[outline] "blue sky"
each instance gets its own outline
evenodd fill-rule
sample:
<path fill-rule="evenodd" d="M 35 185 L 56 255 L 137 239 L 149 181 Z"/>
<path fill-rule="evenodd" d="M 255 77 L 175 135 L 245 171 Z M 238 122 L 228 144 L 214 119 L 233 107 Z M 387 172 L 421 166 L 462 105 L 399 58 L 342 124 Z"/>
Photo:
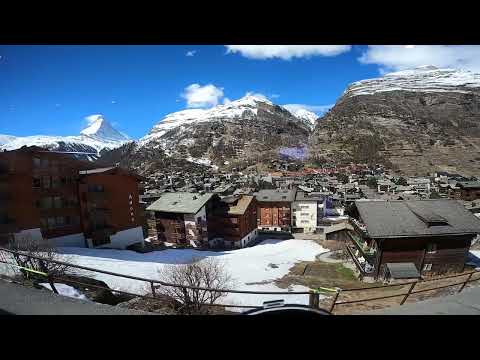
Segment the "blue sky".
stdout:
<path fill-rule="evenodd" d="M 0 133 L 19 136 L 34 135 L 77 135 L 86 125 L 85 117 L 94 114 L 102 114 L 118 129 L 135 139 L 144 136 L 152 126 L 167 114 L 190 107 L 208 107 L 228 100 L 235 100 L 250 92 L 263 94 L 278 104 L 301 104 L 318 112 L 321 106 L 333 104 L 351 82 L 379 76 L 382 72 L 429 64 L 440 66 L 461 66 L 476 70 L 479 47 L 417 46 L 326 46 L 322 48 L 317 46 L 209 46 L 196 45 L 188 46 L 46 46 L 33 46 L 0 46 Z"/>

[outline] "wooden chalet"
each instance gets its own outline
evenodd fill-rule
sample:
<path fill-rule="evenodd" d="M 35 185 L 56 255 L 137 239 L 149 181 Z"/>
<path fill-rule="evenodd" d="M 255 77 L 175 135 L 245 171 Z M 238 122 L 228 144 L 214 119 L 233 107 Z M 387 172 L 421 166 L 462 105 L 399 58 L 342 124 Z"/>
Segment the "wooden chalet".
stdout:
<path fill-rule="evenodd" d="M 356 201 L 352 214 L 351 222 L 354 230 L 348 233 L 349 240 L 346 245 L 346 249 L 352 257 L 360 272 L 365 276 L 372 276 L 376 279 L 388 276 L 389 268 L 385 265 L 394 263 L 413 264 L 421 275 L 426 276 L 451 272 L 463 272 L 471 242 L 480 231 L 480 220 L 467 210 L 458 200 L 436 199 L 434 200 L 394 201 L 378 201 L 364 200 Z"/>

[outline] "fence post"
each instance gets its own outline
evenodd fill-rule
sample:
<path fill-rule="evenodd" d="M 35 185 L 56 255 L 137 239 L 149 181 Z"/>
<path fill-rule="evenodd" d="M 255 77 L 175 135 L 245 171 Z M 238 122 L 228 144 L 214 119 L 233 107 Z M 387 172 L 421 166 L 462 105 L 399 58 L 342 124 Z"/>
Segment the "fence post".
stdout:
<path fill-rule="evenodd" d="M 411 293 L 413 289 L 417 283 L 419 281 L 414 281 L 416 282 L 413 282 L 409 289 L 407 293 L 400 303 L 400 305 L 403 305 Z"/>
<path fill-rule="evenodd" d="M 465 287 L 470 280 L 473 274 L 473 272 L 472 272 L 465 281 L 462 285 L 460 289 L 459 288 L 458 293 L 460 293 Z"/>
<path fill-rule="evenodd" d="M 48 271 L 48 270 L 43 261 L 44 260 L 39 260 L 39 265 L 42 271 L 47 274 L 47 279 L 51 287 L 52 291 L 56 294 L 58 294 L 58 292 L 54 284 L 53 278 Z"/>
<path fill-rule="evenodd" d="M 318 291 L 312 290 L 311 291 L 309 295 L 309 307 L 317 309 L 319 308 L 319 295 Z"/>
<path fill-rule="evenodd" d="M 155 289 L 153 281 L 151 282 L 150 283 L 152 292 L 152 296 L 154 297 L 156 296 Z"/>
<path fill-rule="evenodd" d="M 333 313 L 334 308 L 336 304 L 336 302 L 339 296 L 341 289 L 337 289 L 336 293 L 335 294 L 331 305 L 329 311 L 331 313 Z"/>

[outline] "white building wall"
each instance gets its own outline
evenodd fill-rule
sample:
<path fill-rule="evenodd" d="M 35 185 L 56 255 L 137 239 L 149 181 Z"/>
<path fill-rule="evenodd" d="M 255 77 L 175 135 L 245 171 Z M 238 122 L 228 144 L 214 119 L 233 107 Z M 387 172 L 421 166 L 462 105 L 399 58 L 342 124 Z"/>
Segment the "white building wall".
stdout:
<path fill-rule="evenodd" d="M 242 248 L 246 246 L 252 242 L 257 238 L 258 234 L 258 229 L 254 229 L 239 241 L 236 241 L 234 244 L 235 247 Z"/>
<path fill-rule="evenodd" d="M 36 241 L 40 242 L 43 241 L 43 237 L 40 228 L 35 228 L 31 229 L 26 229 L 19 232 L 13 234 L 14 238 L 15 241 L 28 240 Z"/>
<path fill-rule="evenodd" d="M 300 228 L 304 229 L 304 232 L 314 232 L 317 226 L 317 207 L 318 209 L 317 201 L 295 201 L 293 204 L 293 208 L 295 211 L 291 214 L 295 214 L 295 218 L 294 227 Z"/>
<path fill-rule="evenodd" d="M 206 209 L 204 205 L 195 215 L 185 215 L 184 220 L 185 228 L 187 232 L 189 232 L 190 233 L 186 235 L 190 235 L 193 236 L 192 229 L 188 229 L 189 226 L 194 226 L 198 225 L 197 218 L 201 218 L 202 222 L 206 223 Z M 190 244 L 194 246 L 196 245 L 194 244 Z"/>
<path fill-rule="evenodd" d="M 52 238 L 48 240 L 52 242 L 52 245 L 60 247 L 85 247 L 85 238 L 83 233 L 78 233 L 60 237 Z"/>

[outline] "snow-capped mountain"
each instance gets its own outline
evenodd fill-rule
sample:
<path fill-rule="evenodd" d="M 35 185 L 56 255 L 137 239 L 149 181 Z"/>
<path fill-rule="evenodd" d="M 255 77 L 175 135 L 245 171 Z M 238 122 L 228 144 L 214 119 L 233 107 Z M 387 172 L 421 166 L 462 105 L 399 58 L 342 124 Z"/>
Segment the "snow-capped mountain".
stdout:
<path fill-rule="evenodd" d="M 383 77 L 358 81 L 350 84 L 331 110 L 320 119 L 310 140 L 310 152 L 319 159 L 338 162 L 352 161 L 384 163 L 408 175 L 425 174 L 435 171 L 445 171 L 462 173 L 468 175 L 480 175 L 480 158 L 477 153 L 480 147 L 480 74 L 465 70 L 441 69 L 431 66 L 422 66 L 410 70 L 406 70 L 385 74 Z"/>
<path fill-rule="evenodd" d="M 303 146 L 307 141 L 312 126 L 304 118 L 294 116 L 290 111 L 262 97 L 248 95 L 237 100 L 208 109 L 189 109 L 173 113 L 167 115 L 153 127 L 149 133 L 138 142 L 138 151 L 145 151 L 153 149 L 157 149 L 166 155 L 182 158 L 195 163 L 214 166 L 222 164 L 233 159 L 248 159 L 259 157 L 262 153 L 278 151 L 278 148 L 287 146 Z"/>
<path fill-rule="evenodd" d="M 474 90 L 480 90 L 480 75 L 467 70 L 447 69 L 441 69 L 431 65 L 425 65 L 409 70 L 387 73 L 383 77 L 354 82 L 345 90 L 344 95 L 352 96 L 367 95 L 371 95 L 378 92 L 399 91 L 422 92 L 453 92 L 468 93 Z"/>
<path fill-rule="evenodd" d="M 314 130 L 317 121 L 319 117 L 318 115 L 306 109 L 302 108 L 290 108 L 287 106 L 282 106 L 285 108 L 289 111 L 297 118 L 307 127 L 312 131 Z"/>
<path fill-rule="evenodd" d="M 101 115 L 93 115 L 87 118 L 90 123 L 88 127 L 81 131 L 80 135 L 76 136 L 47 136 L 41 135 L 18 137 L 7 135 L 0 135 L 0 149 L 11 150 L 17 149 L 23 146 L 37 146 L 46 148 L 52 150 L 78 153 L 79 156 L 83 154 L 88 160 L 95 160 L 101 150 L 108 149 L 113 149 L 123 145 L 130 140 L 126 135 L 121 133 L 112 127 L 110 123 Z"/>
<path fill-rule="evenodd" d="M 85 136 L 105 143 L 108 142 L 114 142 L 112 143 L 129 141 L 130 139 L 128 136 L 120 132 L 114 128 L 112 126 L 102 115 L 92 115 L 87 117 L 90 124 L 88 127 L 82 130 L 80 134 Z"/>

